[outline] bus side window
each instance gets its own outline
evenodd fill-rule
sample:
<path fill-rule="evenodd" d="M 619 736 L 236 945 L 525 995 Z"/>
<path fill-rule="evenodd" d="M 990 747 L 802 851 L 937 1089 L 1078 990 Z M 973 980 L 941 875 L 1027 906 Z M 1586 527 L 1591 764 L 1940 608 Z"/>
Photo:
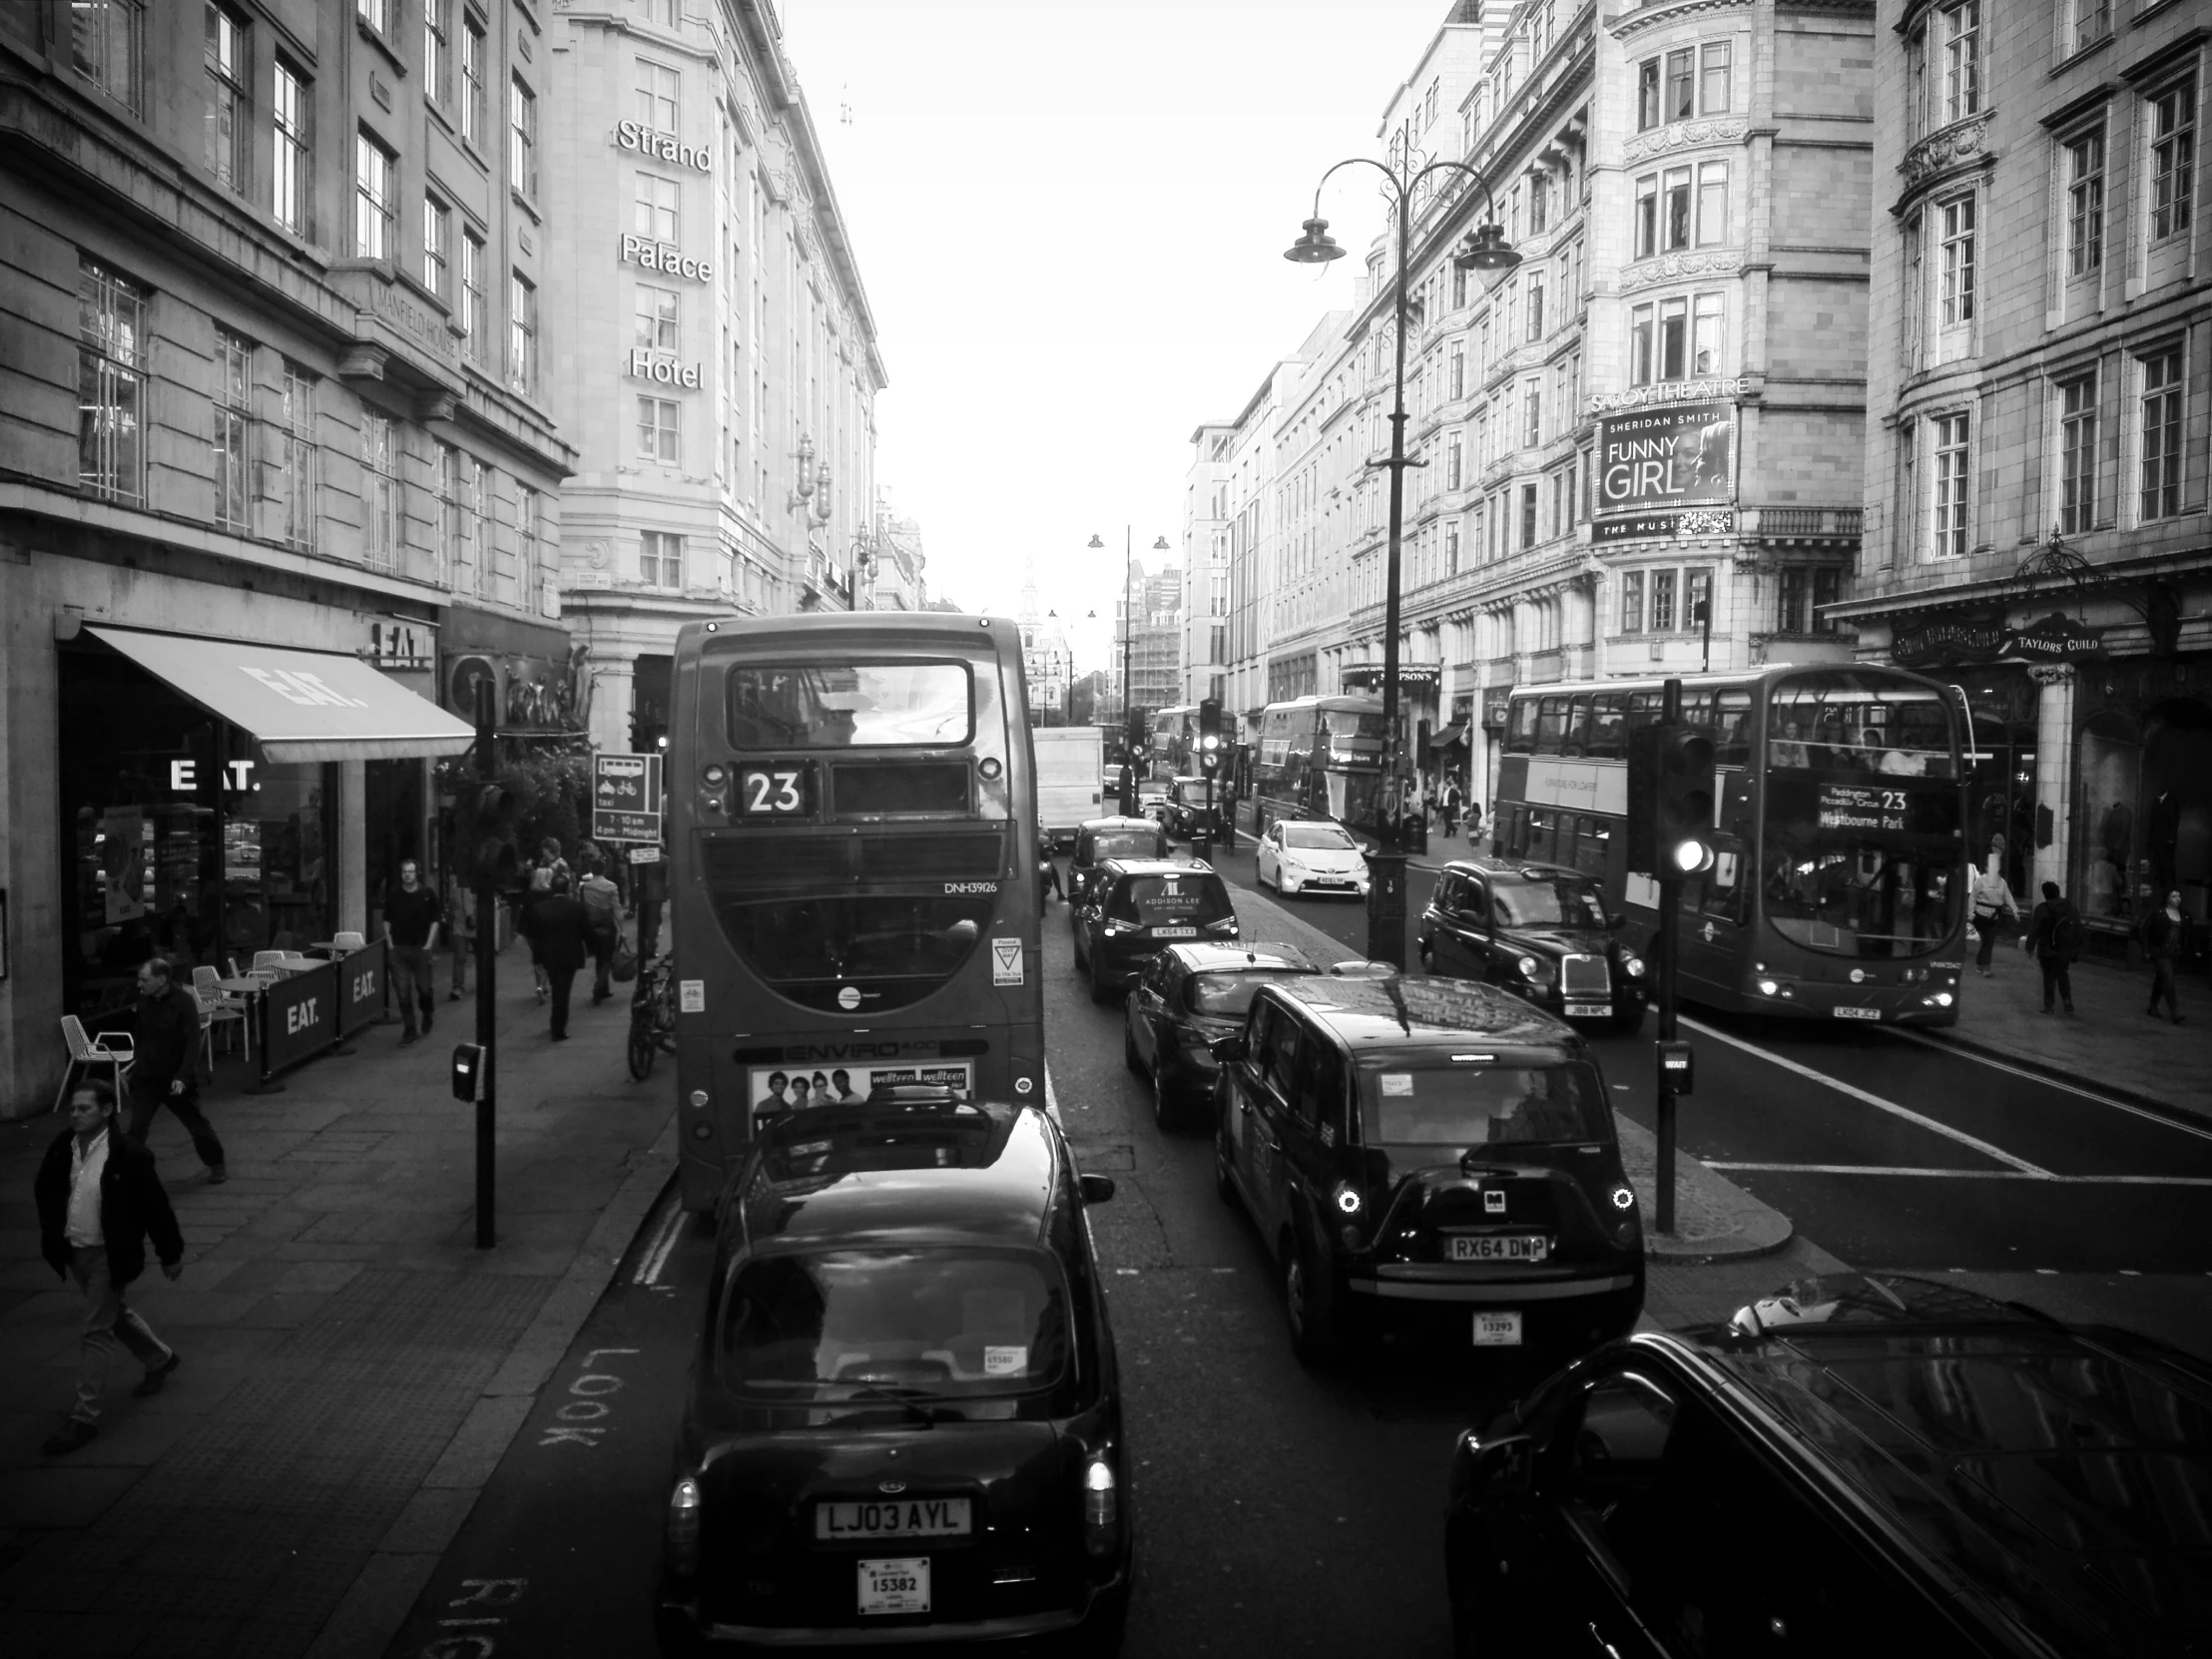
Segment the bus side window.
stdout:
<path fill-rule="evenodd" d="M 1704 915 L 1742 925 L 1745 919 L 1744 892 L 1748 853 L 1744 840 L 1723 830 L 1715 836 L 1715 860 L 1712 869 L 1699 878 L 1703 888 L 1697 906 Z"/>
<path fill-rule="evenodd" d="M 1589 736 L 1586 740 L 1586 752 L 1593 757 L 1618 758 L 1624 754 L 1628 696 L 1621 693 L 1602 693 L 1591 700 Z"/>
<path fill-rule="evenodd" d="M 1601 879 L 1606 871 L 1610 840 L 1610 820 L 1593 815 L 1580 815 L 1571 863 L 1576 869 Z"/>
<path fill-rule="evenodd" d="M 1685 691 L 1681 698 L 1682 723 L 1688 727 L 1710 730 L 1714 727 L 1714 694 L 1708 689 L 1693 692 Z"/>
<path fill-rule="evenodd" d="M 1630 694 L 1628 701 L 1627 726 L 1629 730 L 1659 724 L 1663 705 L 1663 694 L 1658 691 L 1639 691 Z"/>
<path fill-rule="evenodd" d="M 1553 861 L 1557 814 L 1550 812 L 1532 809 L 1527 812 L 1524 855 L 1535 861 Z"/>
<path fill-rule="evenodd" d="M 1537 754 L 1559 754 L 1564 731 L 1568 699 L 1562 696 L 1546 696 L 1537 701 L 1538 713 L 1536 723 L 1534 747 Z"/>
<path fill-rule="evenodd" d="M 1750 756 L 1752 717 L 1752 700 L 1750 691 L 1741 689 L 1724 689 L 1717 694 L 1715 706 L 1718 729 L 1715 738 L 1717 765 L 1746 765 Z"/>
<path fill-rule="evenodd" d="M 1568 755 L 1587 755 L 1591 717 L 1591 698 L 1586 694 L 1573 697 L 1568 710 L 1562 742 L 1562 753 Z"/>
<path fill-rule="evenodd" d="M 1537 701 L 1532 698 L 1514 700 L 1509 707 L 1508 724 L 1502 750 L 1509 754 L 1527 754 L 1533 751 L 1536 737 Z"/>

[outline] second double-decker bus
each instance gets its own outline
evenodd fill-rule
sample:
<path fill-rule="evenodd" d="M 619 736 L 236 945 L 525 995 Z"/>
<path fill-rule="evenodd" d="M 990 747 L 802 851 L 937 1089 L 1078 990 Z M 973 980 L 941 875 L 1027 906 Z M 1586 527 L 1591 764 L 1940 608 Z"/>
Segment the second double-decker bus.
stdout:
<path fill-rule="evenodd" d="M 1154 776 L 1172 778 L 1193 772 L 1199 712 L 1196 706 L 1178 706 L 1155 711 L 1150 718 L 1152 769 Z"/>
<path fill-rule="evenodd" d="M 1952 688 L 1897 669 L 1859 665 L 1788 667 L 1683 678 L 1683 722 L 1706 730 L 1715 745 L 1715 859 L 1709 871 L 1683 879 L 1678 937 L 1681 995 L 1706 1005 L 1743 1011 L 1941 1026 L 1956 1022 L 1968 880 L 1960 758 L 1963 706 Z M 1656 931 L 1657 881 L 1626 871 L 1627 731 L 1661 720 L 1663 687 L 1657 679 L 1521 687 L 1510 698 L 1491 832 L 1498 857 L 1565 864 L 1596 877 L 1640 946 Z"/>
<path fill-rule="evenodd" d="M 678 994 L 676 1070 L 681 1131 L 680 1188 L 687 1209 L 709 1208 L 762 1118 L 828 1101 L 855 1101 L 900 1085 L 940 1085 L 985 1098 L 1042 1104 L 1044 1092 L 1036 792 L 1018 628 L 1007 620 L 960 615 L 866 613 L 690 623 L 680 631 L 674 657 L 667 775 L 671 860 L 669 907 Z"/>
<path fill-rule="evenodd" d="M 1286 819 L 1328 819 L 1354 826 L 1372 825 L 1383 743 L 1382 705 L 1379 697 L 1310 695 L 1266 706 L 1251 766 L 1251 798 L 1254 809 L 1254 836 L 1263 836 L 1273 823 Z"/>

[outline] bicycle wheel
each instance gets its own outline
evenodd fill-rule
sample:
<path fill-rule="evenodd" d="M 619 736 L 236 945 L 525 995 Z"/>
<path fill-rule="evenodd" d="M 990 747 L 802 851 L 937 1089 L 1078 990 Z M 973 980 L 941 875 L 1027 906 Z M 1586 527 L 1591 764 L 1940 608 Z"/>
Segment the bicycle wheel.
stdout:
<path fill-rule="evenodd" d="M 658 1045 L 651 1021 L 645 1017 L 634 1017 L 631 1023 L 627 1047 L 628 1070 L 635 1081 L 645 1081 L 650 1075 Z"/>

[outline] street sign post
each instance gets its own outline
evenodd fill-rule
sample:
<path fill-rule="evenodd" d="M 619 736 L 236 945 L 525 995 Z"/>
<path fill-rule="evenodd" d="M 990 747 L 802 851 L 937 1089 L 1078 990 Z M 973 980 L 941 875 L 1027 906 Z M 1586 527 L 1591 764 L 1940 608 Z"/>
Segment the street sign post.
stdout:
<path fill-rule="evenodd" d="M 592 834 L 596 841 L 658 843 L 661 837 L 662 760 L 658 755 L 596 754 L 593 758 L 593 794 Z"/>

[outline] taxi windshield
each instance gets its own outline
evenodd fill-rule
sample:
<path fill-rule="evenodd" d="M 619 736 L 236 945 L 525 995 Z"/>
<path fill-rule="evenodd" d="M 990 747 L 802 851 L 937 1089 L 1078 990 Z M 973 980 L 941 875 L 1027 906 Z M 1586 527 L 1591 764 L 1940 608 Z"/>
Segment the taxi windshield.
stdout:
<path fill-rule="evenodd" d="M 1131 876 L 1118 883 L 1106 904 L 1106 915 L 1111 919 L 1145 925 L 1192 923 L 1203 924 L 1227 918 L 1234 913 L 1226 888 L 1218 877 L 1209 873 L 1169 874 Z"/>
<path fill-rule="evenodd" d="M 1091 831 L 1086 834 L 1079 855 L 1080 861 L 1093 862 L 1116 856 L 1155 856 L 1162 850 L 1162 837 L 1157 828 L 1147 827 Z"/>
<path fill-rule="evenodd" d="M 1504 925 L 1561 925 L 1577 927 L 1606 927 L 1607 920 L 1601 896 L 1595 883 L 1576 878 L 1516 875 L 1498 878 L 1492 883 L 1497 920 Z"/>
<path fill-rule="evenodd" d="M 717 1346 L 723 1383 L 739 1394 L 824 1404 L 867 1401 L 888 1388 L 907 1395 L 960 1397 L 1036 1390 L 1056 1383 L 1068 1364 L 1067 1289 L 1056 1259 L 1040 1250 L 878 1248 L 830 1250 L 753 1258 L 737 1272 L 724 1303 Z"/>
<path fill-rule="evenodd" d="M 1194 974 L 1188 982 L 1187 995 L 1191 1011 L 1205 1015 L 1225 1017 L 1246 1015 L 1257 989 L 1267 983 L 1310 974 L 1311 970 L 1287 968 L 1254 968 Z"/>
<path fill-rule="evenodd" d="M 1584 1060 L 1540 1067 L 1383 1058 L 1362 1062 L 1358 1072 L 1365 1136 L 1370 1145 L 1439 1145 L 1462 1149 L 1514 1145 L 1604 1142 L 1613 1139 L 1611 1112 L 1595 1068 Z"/>

